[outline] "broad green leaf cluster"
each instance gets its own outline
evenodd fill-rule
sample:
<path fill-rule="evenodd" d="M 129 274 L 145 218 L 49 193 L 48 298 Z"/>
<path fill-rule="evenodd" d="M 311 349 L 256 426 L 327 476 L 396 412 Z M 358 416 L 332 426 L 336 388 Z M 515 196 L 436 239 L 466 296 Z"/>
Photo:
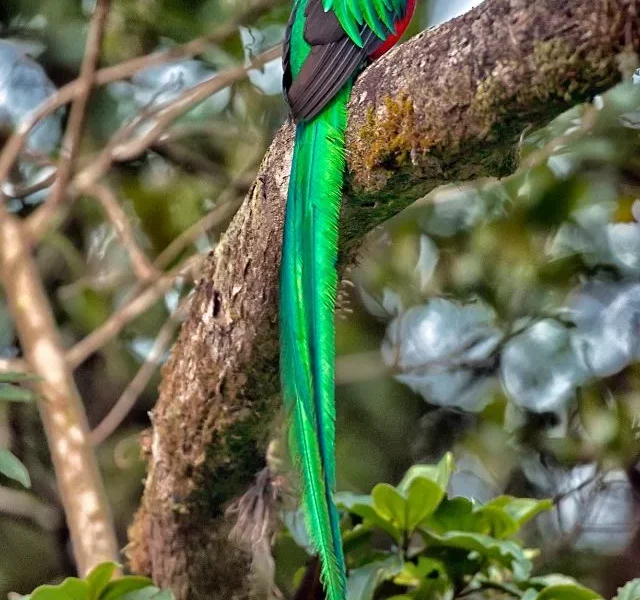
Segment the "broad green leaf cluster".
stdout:
<path fill-rule="evenodd" d="M 538 552 L 523 547 L 516 537 L 524 525 L 541 512 L 552 508 L 550 500 L 499 496 L 484 504 L 462 497 L 449 497 L 447 487 L 455 467 L 452 456 L 447 453 L 437 465 L 413 465 L 397 485 L 377 484 L 367 496 L 340 492 L 335 499 L 343 514 L 343 540 L 348 569 L 348 600 L 370 600 L 374 598 L 390 598 L 394 600 L 448 600 L 479 594 L 484 595 L 489 590 L 502 596 L 528 600 L 597 600 L 599 594 L 562 575 L 533 576 L 533 559 Z M 304 544 L 298 529 L 295 533 L 296 540 Z M 619 600 L 625 600 L 629 594 L 620 596 Z"/>
<path fill-rule="evenodd" d="M 58 585 L 43 585 L 38 587 L 29 596 L 25 596 L 20 600 L 173 600 L 174 596 L 170 590 L 162 590 L 154 586 L 151 580 L 145 577 L 131 575 L 114 578 L 114 572 L 120 566 L 110 561 L 97 566 L 83 579 L 72 577 L 67 578 Z"/>

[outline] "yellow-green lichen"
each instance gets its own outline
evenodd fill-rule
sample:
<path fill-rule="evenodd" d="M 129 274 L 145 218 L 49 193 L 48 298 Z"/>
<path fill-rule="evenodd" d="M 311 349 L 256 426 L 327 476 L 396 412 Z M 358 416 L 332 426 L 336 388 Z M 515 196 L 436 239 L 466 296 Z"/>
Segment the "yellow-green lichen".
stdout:
<path fill-rule="evenodd" d="M 413 150 L 417 147 L 418 142 L 415 130 L 413 101 L 408 94 L 404 93 L 394 98 L 388 96 L 384 100 L 384 112 L 377 114 L 372 107 L 367 112 L 365 123 L 359 131 L 356 151 L 352 163 L 356 171 L 363 169 L 367 172 L 371 172 L 375 167 L 385 167 L 391 170 L 407 163 Z"/>
<path fill-rule="evenodd" d="M 607 80 L 615 81 L 618 73 L 613 64 L 613 57 L 595 51 L 588 54 L 582 54 L 561 38 L 534 42 L 532 53 L 519 60 L 498 62 L 489 75 L 479 83 L 471 109 L 478 118 L 478 124 L 487 131 L 506 114 L 510 114 L 519 107 L 533 113 L 547 111 L 549 103 L 569 103 L 578 101 L 588 95 L 594 81 Z"/>

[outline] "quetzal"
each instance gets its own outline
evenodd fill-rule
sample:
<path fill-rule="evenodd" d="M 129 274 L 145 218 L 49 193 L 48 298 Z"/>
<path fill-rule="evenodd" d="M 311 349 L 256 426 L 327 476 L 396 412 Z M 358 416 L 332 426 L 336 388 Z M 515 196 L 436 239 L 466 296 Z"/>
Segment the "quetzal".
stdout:
<path fill-rule="evenodd" d="M 345 161 L 345 132 L 347 121 L 347 104 L 356 74 L 368 59 L 377 58 L 393 46 L 407 27 L 415 8 L 416 0 L 295 0 L 285 39 L 283 61 L 283 88 L 292 118 L 297 123 L 285 218 L 280 281 L 280 313 L 281 376 L 284 401 L 288 417 L 290 451 L 301 476 L 301 502 L 309 537 L 322 562 L 322 579 L 328 600 L 343 600 L 346 594 L 345 569 L 338 515 L 332 496 L 335 485 L 334 441 L 335 437 L 334 376 L 335 343 L 334 310 L 337 281 L 336 269 L 338 226 Z"/>

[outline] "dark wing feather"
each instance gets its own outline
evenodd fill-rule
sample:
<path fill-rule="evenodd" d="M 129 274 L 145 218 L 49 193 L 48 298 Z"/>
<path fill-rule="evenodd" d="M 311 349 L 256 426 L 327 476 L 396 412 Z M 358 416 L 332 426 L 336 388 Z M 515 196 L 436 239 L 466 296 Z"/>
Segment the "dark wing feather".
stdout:
<path fill-rule="evenodd" d="M 285 96 L 295 121 L 307 121 L 315 117 L 353 75 L 368 57 L 383 42 L 368 27 L 363 27 L 361 33 L 364 44 L 362 48 L 353 43 L 341 26 L 333 12 L 324 12 L 321 0 L 310 0 L 305 11 L 306 16 L 304 35 L 305 39 L 311 46 L 311 51 L 300 71 L 292 81 L 291 73 L 285 72 L 284 80 Z M 288 60 L 286 56 L 284 65 L 288 65 Z M 285 42 L 285 52 L 289 50 Z"/>
<path fill-rule="evenodd" d="M 293 8 L 288 24 L 286 28 L 283 43 L 282 63 L 283 67 L 283 91 L 284 99 L 291 109 L 288 96 L 288 91 L 292 83 L 292 77 L 290 61 L 290 46 L 291 42 L 292 28 L 298 6 L 298 2 L 296 1 Z"/>
<path fill-rule="evenodd" d="M 345 32 L 333 11 L 325 11 L 320 0 L 310 0 L 305 10 L 305 18 L 304 39 L 311 45 L 324 45 L 333 42 L 339 42 L 346 36 Z"/>

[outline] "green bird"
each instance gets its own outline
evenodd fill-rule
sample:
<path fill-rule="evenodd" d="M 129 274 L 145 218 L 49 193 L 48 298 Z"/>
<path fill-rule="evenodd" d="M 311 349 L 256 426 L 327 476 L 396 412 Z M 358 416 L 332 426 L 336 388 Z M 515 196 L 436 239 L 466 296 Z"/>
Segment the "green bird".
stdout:
<path fill-rule="evenodd" d="M 301 504 L 309 537 L 322 563 L 322 579 L 328 600 L 343 600 L 346 596 L 346 579 L 338 513 L 333 500 L 335 484 L 335 412 L 334 389 L 335 335 L 334 317 L 337 276 L 336 269 L 339 215 L 345 163 L 345 132 L 347 121 L 347 104 L 357 72 L 370 59 L 377 58 L 393 46 L 405 30 L 415 9 L 416 0 L 296 0 L 286 33 L 283 60 L 283 89 L 296 128 L 295 143 L 288 192 L 284 229 L 280 281 L 280 355 L 282 389 L 288 420 L 289 448 L 301 478 Z"/>

